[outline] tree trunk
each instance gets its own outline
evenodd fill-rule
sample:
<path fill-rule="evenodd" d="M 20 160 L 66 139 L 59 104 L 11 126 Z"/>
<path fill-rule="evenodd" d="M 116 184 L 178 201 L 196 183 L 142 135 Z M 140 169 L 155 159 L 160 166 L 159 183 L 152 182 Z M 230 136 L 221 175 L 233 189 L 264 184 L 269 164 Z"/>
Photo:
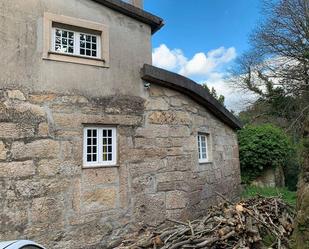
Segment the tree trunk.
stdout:
<path fill-rule="evenodd" d="M 295 248 L 300 249 L 309 249 L 309 117 L 307 121 L 305 124 L 304 135 L 304 158 L 302 170 L 299 180 L 298 190 L 297 195 L 297 215 L 295 221 L 294 239 L 295 244 Z"/>

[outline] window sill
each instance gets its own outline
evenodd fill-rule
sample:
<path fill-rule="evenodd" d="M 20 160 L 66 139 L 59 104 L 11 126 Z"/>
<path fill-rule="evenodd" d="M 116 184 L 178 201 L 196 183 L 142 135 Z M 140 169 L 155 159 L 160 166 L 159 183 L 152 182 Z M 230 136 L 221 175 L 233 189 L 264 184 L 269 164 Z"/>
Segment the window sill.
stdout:
<path fill-rule="evenodd" d="M 87 166 L 83 165 L 82 168 L 83 169 L 89 169 L 104 168 L 118 168 L 121 166 L 117 164 L 113 165 L 95 165 Z"/>
<path fill-rule="evenodd" d="M 212 164 L 214 162 L 212 161 L 199 161 L 199 164 Z"/>
<path fill-rule="evenodd" d="M 48 60 L 59 61 L 63 62 L 79 64 L 95 66 L 99 67 L 103 67 L 108 68 L 109 66 L 104 59 L 88 57 L 85 56 L 73 55 L 49 51 L 47 55 L 43 57 L 44 60 Z"/>

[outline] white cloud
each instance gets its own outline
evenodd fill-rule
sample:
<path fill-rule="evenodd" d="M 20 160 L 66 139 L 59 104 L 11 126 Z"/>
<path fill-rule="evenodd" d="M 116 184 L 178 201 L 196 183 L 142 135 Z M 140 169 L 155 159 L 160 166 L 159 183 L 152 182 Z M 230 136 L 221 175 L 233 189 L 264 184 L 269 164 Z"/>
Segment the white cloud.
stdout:
<path fill-rule="evenodd" d="M 175 49 L 171 50 L 164 44 L 162 44 L 158 48 L 153 49 L 153 65 L 160 67 L 165 69 L 172 70 L 188 77 L 193 76 L 207 76 L 214 71 L 235 59 L 236 57 L 236 51 L 234 47 L 231 47 L 227 49 L 223 47 L 218 48 L 210 51 L 206 54 L 202 52 L 197 53 L 190 59 L 184 56 L 184 53 L 179 49 Z"/>
<path fill-rule="evenodd" d="M 222 95 L 225 96 L 225 104 L 227 108 L 227 109 L 232 110 L 238 113 L 239 112 L 245 109 L 253 102 L 251 101 L 257 99 L 255 98 L 257 97 L 250 93 L 245 93 L 242 91 L 231 86 L 231 83 L 225 78 L 225 74 L 223 73 L 222 73 L 215 72 L 210 75 L 206 81 L 204 81 L 198 82 L 201 84 L 206 82 L 208 87 L 211 89 L 213 86 L 216 90 L 218 95 Z"/>
<path fill-rule="evenodd" d="M 227 108 L 236 111 L 236 112 L 242 110 L 247 106 L 248 100 L 252 99 L 252 96 L 245 95 L 235 89 L 226 81 L 225 76 L 224 67 L 234 60 L 237 56 L 236 49 L 233 47 L 228 48 L 222 47 L 205 52 L 196 53 L 190 60 L 186 57 L 181 49 L 170 49 L 164 44 L 161 45 L 153 50 L 153 65 L 162 68 L 176 72 L 192 79 L 201 84 L 206 83 L 210 88 L 213 87 L 216 89 L 217 93 L 225 96 L 225 104 Z"/>
<path fill-rule="evenodd" d="M 157 66 L 158 67 L 170 70 L 174 70 L 180 67 L 184 64 L 185 64 L 187 60 L 184 56 L 182 51 L 178 49 L 170 50 L 165 44 L 161 44 L 159 47 L 154 49 L 152 55 L 153 61 L 153 65 Z"/>

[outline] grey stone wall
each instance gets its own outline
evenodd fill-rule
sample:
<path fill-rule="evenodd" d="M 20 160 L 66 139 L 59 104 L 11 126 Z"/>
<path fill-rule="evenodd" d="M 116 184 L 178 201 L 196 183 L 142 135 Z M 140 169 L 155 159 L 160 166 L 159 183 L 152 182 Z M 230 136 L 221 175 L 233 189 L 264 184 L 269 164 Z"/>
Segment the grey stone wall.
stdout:
<path fill-rule="evenodd" d="M 213 116 L 208 111 L 180 93 L 154 85 L 143 93 L 146 98 L 124 95 L 113 95 L 99 98 L 80 94 L 69 95 L 52 92 L 31 92 L 27 88 L 11 89 L 1 89 L 0 94 L 0 240 L 6 240 L 27 238 L 35 240 L 51 248 L 107 248 L 117 242 L 124 234 L 136 231 L 144 226 L 154 226 L 163 224 L 167 218 L 184 219 L 192 218 L 205 213 L 208 206 L 215 203 L 218 198 L 214 192 L 218 191 L 230 197 L 238 197 L 240 178 L 237 140 L 235 132 Z M 82 136 L 84 123 L 117 125 L 118 137 L 118 166 L 92 169 L 82 169 Z M 212 163 L 198 164 L 197 145 L 197 135 L 199 131 L 210 133 Z"/>

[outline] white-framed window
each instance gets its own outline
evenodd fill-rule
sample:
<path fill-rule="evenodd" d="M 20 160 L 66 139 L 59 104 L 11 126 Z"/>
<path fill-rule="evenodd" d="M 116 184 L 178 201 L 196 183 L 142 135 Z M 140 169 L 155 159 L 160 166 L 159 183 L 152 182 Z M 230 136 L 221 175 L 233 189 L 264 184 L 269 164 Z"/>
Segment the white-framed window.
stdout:
<path fill-rule="evenodd" d="M 43 20 L 43 53 L 42 60 L 58 61 L 62 62 L 109 68 L 109 27 L 103 23 L 99 23 L 88 20 L 61 15 L 45 12 Z"/>
<path fill-rule="evenodd" d="M 209 150 L 208 146 L 209 134 L 203 133 L 198 133 L 198 149 L 199 163 L 202 163 L 209 162 L 209 154 L 208 150 Z"/>
<path fill-rule="evenodd" d="M 86 126 L 88 127 L 84 127 L 84 146 L 83 157 L 84 167 L 90 167 L 111 166 L 115 166 L 117 161 L 117 152 L 116 129 L 117 128 L 113 127 Z"/>
<path fill-rule="evenodd" d="M 87 33 L 85 32 L 80 32 L 59 27 L 52 27 L 52 51 L 55 52 L 65 54 L 85 57 L 92 58 L 96 58 L 101 59 L 101 39 L 100 35 Z"/>

